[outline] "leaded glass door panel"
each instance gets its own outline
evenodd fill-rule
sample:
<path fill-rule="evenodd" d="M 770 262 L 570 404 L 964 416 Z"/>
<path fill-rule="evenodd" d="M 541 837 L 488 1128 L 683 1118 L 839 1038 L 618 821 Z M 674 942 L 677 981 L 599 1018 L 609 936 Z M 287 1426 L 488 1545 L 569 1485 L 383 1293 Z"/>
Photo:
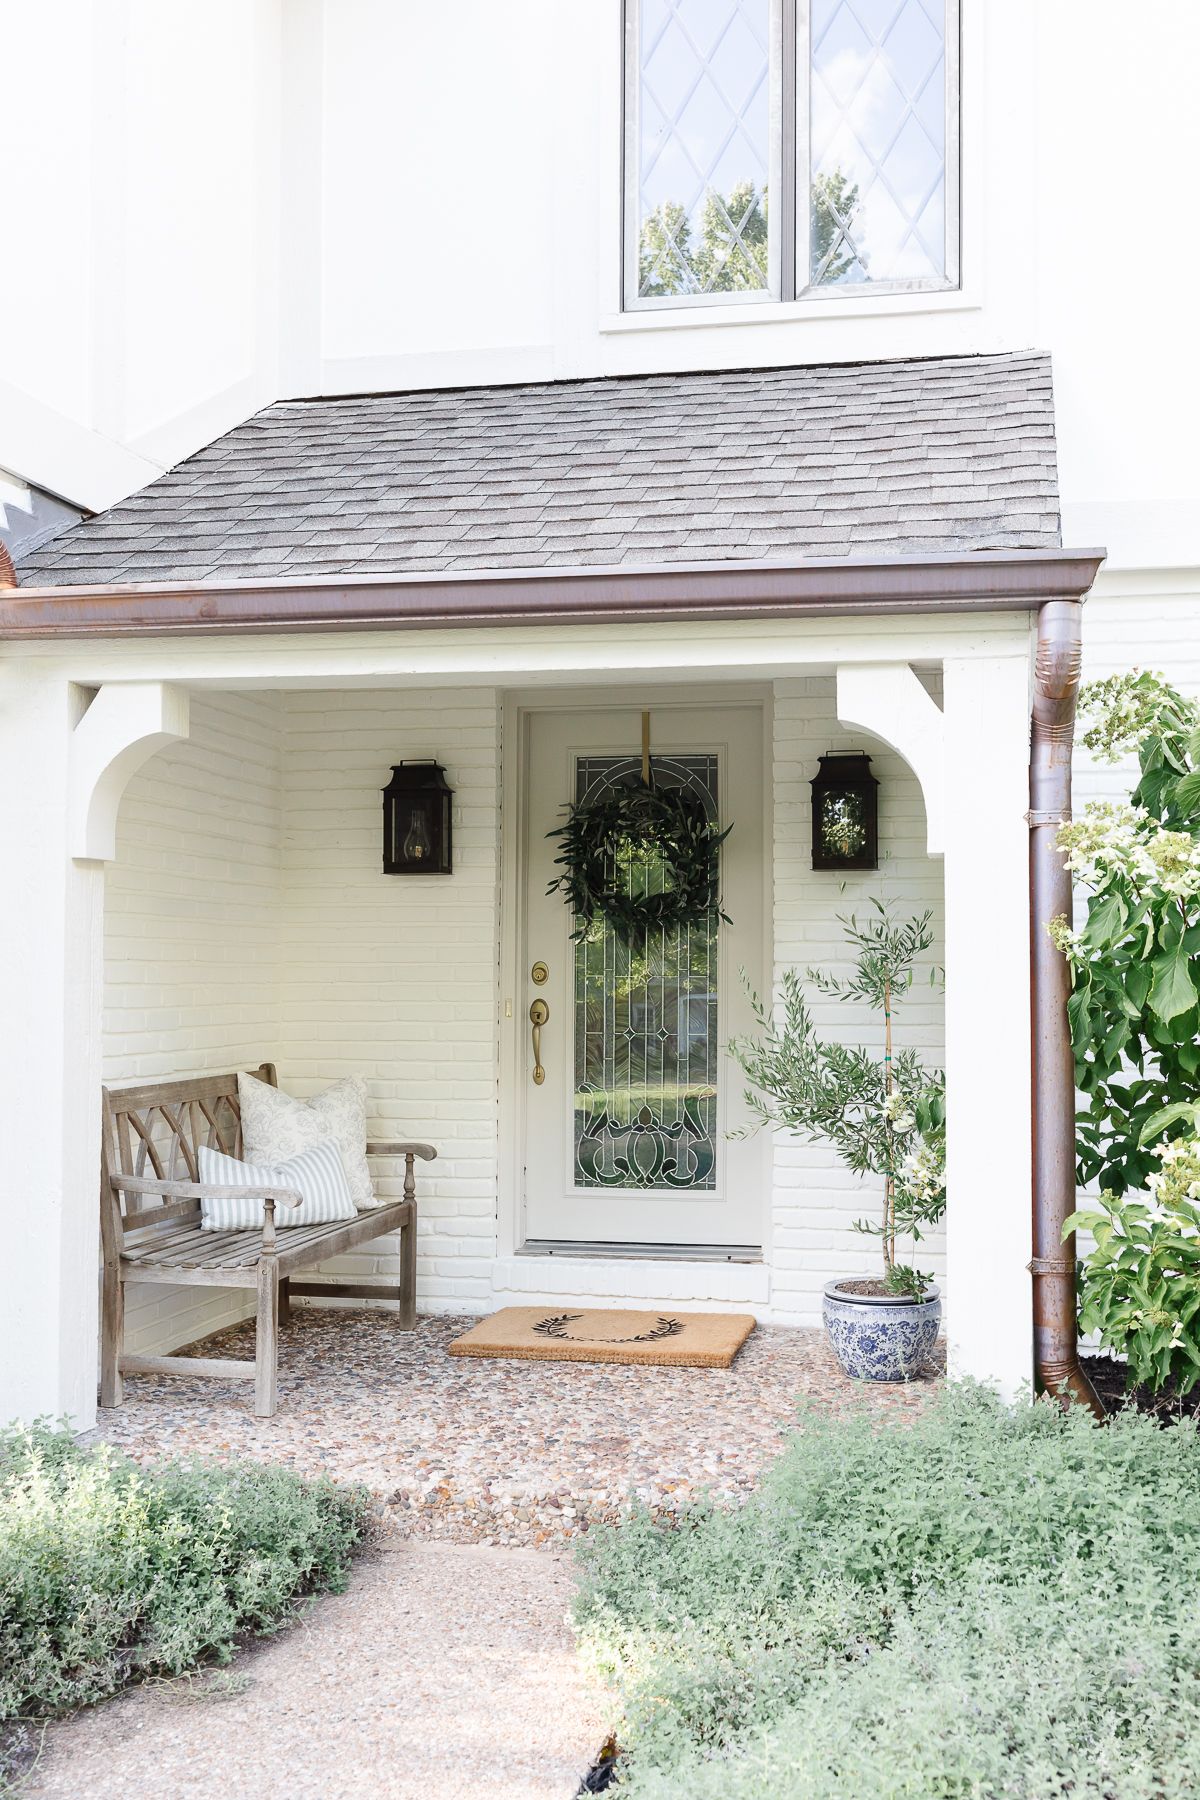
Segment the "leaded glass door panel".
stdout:
<path fill-rule="evenodd" d="M 528 1240 L 641 1245 L 757 1246 L 760 1242 L 764 1198 L 762 1142 L 728 1136 L 745 1118 L 736 1072 L 723 1051 L 729 1037 L 749 1025 L 739 970 L 744 966 L 761 985 L 763 889 L 763 715 L 759 707 L 652 707 L 653 773 L 657 785 L 688 789 L 718 822 L 735 826 L 722 851 L 722 893 L 733 923 L 657 931 L 633 949 L 599 921 L 572 943 L 573 919 L 558 895 L 546 896 L 554 851 L 546 839 L 568 799 L 585 799 L 639 777 L 640 712 L 622 709 L 549 711 L 529 714 L 523 983 L 518 1013 L 526 1035 L 523 1057 L 525 1235 Z M 544 1081 L 535 1082 L 529 1007 L 540 998 L 550 1013 L 539 1034 Z M 633 890 L 662 882 L 662 871 L 635 858 L 624 875 Z M 534 984 L 531 971 L 538 961 L 546 964 L 546 981 Z"/>

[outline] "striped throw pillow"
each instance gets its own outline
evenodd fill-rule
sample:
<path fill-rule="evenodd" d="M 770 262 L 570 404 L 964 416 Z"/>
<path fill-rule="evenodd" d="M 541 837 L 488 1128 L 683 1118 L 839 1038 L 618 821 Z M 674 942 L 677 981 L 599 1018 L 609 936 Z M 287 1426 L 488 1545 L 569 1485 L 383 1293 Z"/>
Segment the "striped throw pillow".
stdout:
<path fill-rule="evenodd" d="M 247 1163 L 204 1145 L 198 1151 L 199 1182 L 220 1186 L 246 1187 L 275 1185 L 297 1191 L 304 1197 L 300 1208 L 278 1203 L 275 1210 L 275 1224 L 281 1227 L 314 1224 L 357 1217 L 338 1145 L 328 1140 L 288 1160 L 269 1165 Z M 264 1214 L 263 1201 L 257 1197 L 201 1198 L 201 1230 L 212 1231 L 262 1228 Z"/>

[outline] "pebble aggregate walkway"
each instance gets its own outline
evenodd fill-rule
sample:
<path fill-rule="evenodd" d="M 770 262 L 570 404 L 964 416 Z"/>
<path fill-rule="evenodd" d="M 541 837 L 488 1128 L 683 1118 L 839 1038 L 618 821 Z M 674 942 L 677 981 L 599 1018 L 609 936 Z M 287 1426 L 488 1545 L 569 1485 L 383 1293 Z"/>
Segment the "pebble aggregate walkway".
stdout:
<path fill-rule="evenodd" d="M 424 1316 L 413 1333 L 398 1332 L 393 1316 L 377 1310 L 296 1309 L 281 1339 L 279 1412 L 271 1421 L 254 1419 L 249 1385 L 163 1376 L 129 1376 L 124 1406 L 100 1414 L 99 1434 L 142 1461 L 170 1453 L 244 1457 L 367 1484 L 379 1502 L 383 1521 L 406 1534 L 493 1545 L 544 1545 L 616 1516 L 632 1492 L 657 1511 L 671 1512 L 704 1489 L 726 1503 L 745 1496 L 793 1423 L 798 1397 L 835 1411 L 914 1412 L 927 1404 L 937 1385 L 935 1377 L 896 1387 L 852 1382 L 840 1372 L 819 1331 L 759 1326 L 729 1370 L 450 1358 L 446 1346 L 472 1321 Z M 253 1356 L 253 1327 L 244 1324 L 205 1340 L 206 1355 Z"/>
<path fill-rule="evenodd" d="M 48 1728 L 39 1760 L 19 1800 L 130 1800 L 134 1796 L 192 1800 L 470 1800 L 569 1800 L 611 1726 L 612 1702 L 586 1679 L 574 1657 L 566 1615 L 573 1589 L 567 1558 L 541 1552 L 399 1542 L 394 1537 L 356 1563 L 345 1594 L 321 1597 L 277 1637 L 243 1650 L 231 1668 L 149 1685 Z"/>

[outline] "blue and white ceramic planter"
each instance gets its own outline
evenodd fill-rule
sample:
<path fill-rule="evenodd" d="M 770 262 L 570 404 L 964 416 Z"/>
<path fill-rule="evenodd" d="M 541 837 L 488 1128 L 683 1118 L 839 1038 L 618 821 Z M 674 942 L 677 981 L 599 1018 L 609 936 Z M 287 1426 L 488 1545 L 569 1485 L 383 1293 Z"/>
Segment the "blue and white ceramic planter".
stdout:
<path fill-rule="evenodd" d="M 824 1288 L 823 1317 L 829 1339 L 842 1369 L 853 1378 L 885 1382 L 911 1381 L 929 1366 L 942 1314 L 938 1287 L 930 1284 L 923 1302 L 906 1301 L 891 1295 L 875 1296 L 846 1291 L 846 1282 L 832 1281 Z"/>

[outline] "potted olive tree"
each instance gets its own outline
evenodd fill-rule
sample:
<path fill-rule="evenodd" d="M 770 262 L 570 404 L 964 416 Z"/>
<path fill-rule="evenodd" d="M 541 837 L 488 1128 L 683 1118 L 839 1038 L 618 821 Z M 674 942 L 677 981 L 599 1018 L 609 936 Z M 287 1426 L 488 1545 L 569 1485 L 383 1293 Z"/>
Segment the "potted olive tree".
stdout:
<path fill-rule="evenodd" d="M 868 1005 L 880 1019 L 877 1048 L 851 1047 L 818 1036 L 798 971 L 785 972 L 778 1018 L 772 1017 L 756 995 L 751 996 L 760 1033 L 732 1041 L 729 1050 L 748 1079 L 747 1100 L 760 1122 L 830 1144 L 850 1170 L 879 1184 L 880 1208 L 875 1218 L 856 1220 L 854 1228 L 880 1239 L 882 1266 L 878 1277 L 847 1277 L 826 1284 L 823 1310 L 826 1329 L 841 1366 L 852 1376 L 879 1381 L 907 1381 L 927 1367 L 940 1325 L 940 1291 L 915 1265 L 916 1248 L 926 1230 L 940 1219 L 945 1209 L 945 1128 L 944 1075 L 923 1065 L 914 1048 L 895 1049 L 892 1027 L 897 1006 L 912 988 L 915 962 L 933 943 L 929 912 L 898 922 L 884 904 L 874 900 L 872 918 L 861 926 L 855 916 L 838 917 L 854 955 L 854 972 L 844 979 L 809 968 L 806 981 L 821 996 Z M 900 1260 L 905 1239 L 912 1245 L 911 1260 Z"/>

